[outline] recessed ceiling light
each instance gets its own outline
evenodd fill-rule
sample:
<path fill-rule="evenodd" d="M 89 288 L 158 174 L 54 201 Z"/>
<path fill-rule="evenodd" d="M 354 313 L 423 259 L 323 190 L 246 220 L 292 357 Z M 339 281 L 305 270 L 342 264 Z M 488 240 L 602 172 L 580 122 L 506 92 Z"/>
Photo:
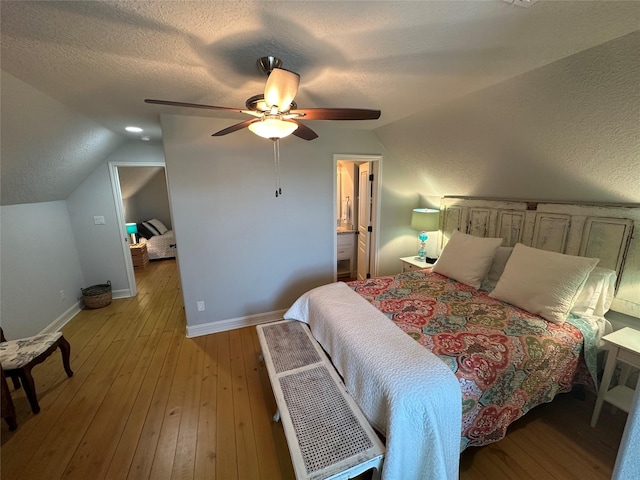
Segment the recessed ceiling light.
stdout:
<path fill-rule="evenodd" d="M 139 127 L 135 126 L 127 126 L 125 129 L 126 131 L 134 133 L 139 133 L 143 131 L 143 129 Z"/>
<path fill-rule="evenodd" d="M 145 141 L 145 142 L 150 141 L 150 137 L 148 136 L 144 136 L 140 137 L 140 140 Z"/>

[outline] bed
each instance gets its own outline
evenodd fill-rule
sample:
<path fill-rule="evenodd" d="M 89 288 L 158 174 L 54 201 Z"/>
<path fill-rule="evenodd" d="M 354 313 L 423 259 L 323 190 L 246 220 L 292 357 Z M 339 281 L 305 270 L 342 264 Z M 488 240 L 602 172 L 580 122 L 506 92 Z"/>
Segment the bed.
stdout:
<path fill-rule="evenodd" d="M 306 322 L 344 380 L 345 385 L 371 424 L 386 438 L 387 453 L 383 470 L 383 479 L 457 478 L 459 453 L 469 446 L 482 446 L 503 438 L 509 425 L 536 406 L 552 400 L 558 393 L 570 391 L 577 384 L 596 390 L 596 357 L 599 338 L 612 327 L 603 316 L 620 290 L 626 257 L 635 255 L 636 245 L 631 245 L 631 229 L 620 231 L 626 241 L 618 242 L 623 254 L 591 257 L 560 253 L 515 242 L 504 248 L 504 235 L 489 237 L 497 230 L 484 229 L 485 239 L 450 229 L 437 264 L 429 269 L 347 283 L 338 283 L 319 287 L 300 296 L 284 317 Z M 612 222 L 617 229 L 635 222 Z M 580 231 L 589 233 L 583 217 Z M 483 249 L 475 245 L 484 241 Z"/>
<path fill-rule="evenodd" d="M 150 260 L 156 260 L 176 257 L 176 242 L 173 230 L 168 229 L 162 222 L 154 218 L 137 224 L 138 232 L 140 236 L 139 243 L 146 243 L 148 254 Z"/>

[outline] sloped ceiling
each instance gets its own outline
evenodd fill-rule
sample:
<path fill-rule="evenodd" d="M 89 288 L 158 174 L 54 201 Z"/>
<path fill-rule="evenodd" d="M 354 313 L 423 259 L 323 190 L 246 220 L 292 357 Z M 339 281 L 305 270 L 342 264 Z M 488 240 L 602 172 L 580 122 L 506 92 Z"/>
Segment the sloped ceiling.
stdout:
<path fill-rule="evenodd" d="M 195 115 L 225 116 L 217 113 L 144 105 L 143 98 L 158 98 L 241 108 L 248 97 L 263 92 L 264 79 L 255 67 L 256 58 L 273 54 L 283 59 L 284 67 L 300 73 L 302 78 L 296 101 L 300 107 L 358 107 L 382 109 L 380 121 L 350 122 L 349 127 L 375 129 L 632 32 L 638 28 L 640 5 L 636 2 L 542 1 L 526 9 L 498 0 L 479 1 L 364 2 L 178 2 L 110 1 L 42 2 L 0 1 L 2 70 L 10 75 L 2 77 L 2 204 L 32 202 L 66 198 L 72 185 L 105 157 L 105 151 L 118 142 L 114 134 L 133 136 L 124 132 L 125 125 L 138 124 L 152 140 L 160 140 L 159 112 Z M 240 114 L 226 114 L 231 124 L 244 119 Z M 76 158 L 69 152 L 79 150 Z"/>
<path fill-rule="evenodd" d="M 150 182 L 153 177 L 163 171 L 164 167 L 128 167 L 124 168 L 120 168 L 118 173 L 121 190 L 121 197 L 125 200 L 134 196 L 147 184 Z"/>
<path fill-rule="evenodd" d="M 1 133 L 0 195 L 1 205 L 44 202 L 65 199 L 125 138 L 46 95 L 3 71 L 0 78 L 2 95 L 0 99 Z"/>

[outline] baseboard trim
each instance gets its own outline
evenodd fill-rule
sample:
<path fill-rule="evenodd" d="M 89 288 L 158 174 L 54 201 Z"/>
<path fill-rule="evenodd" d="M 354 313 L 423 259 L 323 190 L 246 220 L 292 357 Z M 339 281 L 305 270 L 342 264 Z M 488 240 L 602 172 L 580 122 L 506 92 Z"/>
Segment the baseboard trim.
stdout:
<path fill-rule="evenodd" d="M 120 290 L 116 290 L 112 291 L 112 298 L 115 299 L 128 298 L 133 296 L 130 289 L 124 289 Z"/>
<path fill-rule="evenodd" d="M 254 326 L 260 324 L 280 320 L 282 319 L 286 309 L 276 311 L 225 320 L 210 322 L 204 324 L 194 325 L 187 325 L 186 330 L 186 338 L 192 338 L 204 335 L 222 332 L 250 326 Z"/>
<path fill-rule="evenodd" d="M 69 308 L 44 329 L 39 334 L 44 334 L 48 333 L 57 332 L 81 311 L 83 306 L 83 301 L 78 301 Z"/>

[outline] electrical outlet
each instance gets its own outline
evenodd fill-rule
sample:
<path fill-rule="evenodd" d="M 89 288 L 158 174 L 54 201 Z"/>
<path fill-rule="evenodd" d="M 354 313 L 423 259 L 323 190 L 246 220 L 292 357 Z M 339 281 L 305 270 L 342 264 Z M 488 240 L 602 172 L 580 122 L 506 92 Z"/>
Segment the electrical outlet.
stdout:
<path fill-rule="evenodd" d="M 60 301 L 64 301 L 66 299 L 65 295 L 65 291 L 64 290 L 60 290 L 59 294 L 60 296 Z"/>
<path fill-rule="evenodd" d="M 200 312 L 205 310 L 205 306 L 204 301 L 197 301 L 197 311 L 199 311 Z"/>
<path fill-rule="evenodd" d="M 94 221 L 94 224 L 97 225 L 105 225 L 105 221 L 104 216 L 95 216 L 93 217 Z"/>

